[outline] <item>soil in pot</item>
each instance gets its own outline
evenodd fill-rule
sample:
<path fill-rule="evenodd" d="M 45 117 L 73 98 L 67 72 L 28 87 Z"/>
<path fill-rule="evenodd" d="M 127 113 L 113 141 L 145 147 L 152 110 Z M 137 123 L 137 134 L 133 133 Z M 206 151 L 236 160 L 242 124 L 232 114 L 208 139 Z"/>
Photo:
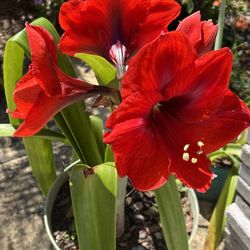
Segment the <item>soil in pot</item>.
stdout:
<path fill-rule="evenodd" d="M 121 237 L 117 239 L 117 250 L 142 250 L 146 249 L 151 250 L 167 250 L 164 239 L 160 223 L 160 219 L 154 194 L 153 192 L 147 192 L 143 193 L 133 189 L 132 185 L 129 183 L 127 189 L 125 213 L 125 232 Z M 57 196 L 52 214 L 52 229 L 54 233 L 54 236 L 58 245 L 61 249 L 74 250 L 78 250 L 77 237 L 74 225 L 73 210 L 72 212 L 69 185 L 67 181 L 62 187 Z M 191 233 L 193 225 L 193 218 L 190 204 L 184 191 L 181 194 L 181 198 L 188 234 Z"/>

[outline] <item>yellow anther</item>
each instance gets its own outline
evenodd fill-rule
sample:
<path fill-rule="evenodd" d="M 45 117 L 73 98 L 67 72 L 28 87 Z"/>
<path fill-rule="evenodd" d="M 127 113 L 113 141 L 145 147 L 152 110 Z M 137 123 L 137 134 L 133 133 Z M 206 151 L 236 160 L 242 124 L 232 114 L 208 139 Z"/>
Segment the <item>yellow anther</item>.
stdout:
<path fill-rule="evenodd" d="M 189 161 L 190 158 L 189 153 L 183 153 L 182 159 L 185 161 Z"/>
<path fill-rule="evenodd" d="M 202 141 L 198 141 L 197 145 L 200 147 L 203 147 L 204 145 L 204 143 Z"/>
<path fill-rule="evenodd" d="M 196 159 L 198 158 L 192 158 L 191 161 L 193 164 L 196 164 L 198 160 Z"/>
<path fill-rule="evenodd" d="M 187 151 L 190 145 L 191 144 L 186 144 L 183 149 L 185 150 L 183 151 Z"/>

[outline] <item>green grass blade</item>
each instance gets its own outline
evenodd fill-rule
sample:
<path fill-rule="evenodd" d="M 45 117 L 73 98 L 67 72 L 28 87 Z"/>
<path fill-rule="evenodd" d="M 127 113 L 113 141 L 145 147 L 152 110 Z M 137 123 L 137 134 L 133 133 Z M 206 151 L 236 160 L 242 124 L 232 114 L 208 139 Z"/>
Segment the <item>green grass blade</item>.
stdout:
<path fill-rule="evenodd" d="M 27 155 L 34 175 L 37 181 L 40 188 L 45 195 L 47 195 L 50 188 L 56 178 L 56 172 L 54 166 L 54 161 L 51 141 L 44 139 L 29 137 L 30 138 L 25 138 L 23 139 Z"/>
<path fill-rule="evenodd" d="M 103 85 L 107 85 L 116 78 L 116 70 L 113 65 L 112 65 L 106 60 L 104 58 L 97 55 L 88 54 L 84 53 L 79 53 L 74 56 L 80 59 L 89 65 L 93 70 L 95 74 L 98 81 L 99 82 Z"/>
<path fill-rule="evenodd" d="M 165 241 L 166 239 L 167 246 L 169 250 L 188 250 L 187 232 L 180 200 L 180 195 L 176 185 L 175 178 L 171 175 L 166 183 L 166 184 L 159 189 L 155 191 L 156 198 L 159 209 L 160 217 L 162 225 Z"/>
<path fill-rule="evenodd" d="M 115 221 L 116 215 L 116 204 L 117 176 L 114 164 L 110 163 L 106 163 L 91 169 L 90 168 L 84 173 L 84 168 L 86 171 L 86 166 L 82 165 L 78 165 L 71 170 L 70 177 L 70 189 L 77 232 L 79 245 L 81 250 L 115 250 L 116 232 L 116 225 Z"/>

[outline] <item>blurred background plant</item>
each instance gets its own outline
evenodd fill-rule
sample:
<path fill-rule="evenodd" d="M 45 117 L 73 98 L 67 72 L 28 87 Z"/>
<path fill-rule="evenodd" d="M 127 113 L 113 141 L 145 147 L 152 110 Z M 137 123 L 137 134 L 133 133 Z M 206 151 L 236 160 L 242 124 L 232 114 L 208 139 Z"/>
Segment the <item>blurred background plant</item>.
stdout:
<path fill-rule="evenodd" d="M 58 31 L 61 31 L 60 28 L 58 21 L 58 15 L 60 7 L 63 2 L 66 2 L 63 0 L 34 0 L 34 4 L 36 8 L 40 11 L 40 16 L 42 16 L 50 20 L 54 25 Z"/>

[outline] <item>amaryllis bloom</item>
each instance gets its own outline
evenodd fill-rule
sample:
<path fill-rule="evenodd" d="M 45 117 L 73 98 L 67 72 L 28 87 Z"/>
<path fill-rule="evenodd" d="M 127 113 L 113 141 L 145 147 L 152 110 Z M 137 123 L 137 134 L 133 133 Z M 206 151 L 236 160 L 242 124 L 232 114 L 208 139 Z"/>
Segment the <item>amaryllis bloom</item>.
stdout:
<path fill-rule="evenodd" d="M 110 51 L 113 45 L 112 60 L 125 60 L 124 49 L 126 47 L 126 55 L 132 55 L 138 50 L 146 44 L 154 40 L 178 15 L 180 11 L 180 6 L 175 0 L 70 0 L 63 4 L 60 11 L 59 20 L 61 27 L 65 32 L 62 37 L 60 43 L 60 47 L 61 51 L 67 54 L 72 55 L 83 52 L 97 54 L 108 59 Z M 120 55 L 117 55 L 118 48 Z M 113 58 L 114 54 L 116 58 Z"/>
<path fill-rule="evenodd" d="M 218 149 L 233 139 L 244 129 L 250 125 L 250 113 L 246 105 L 233 93 L 228 89 L 228 85 L 233 59 L 229 49 L 225 48 L 207 53 L 199 58 L 186 36 L 181 32 L 176 31 L 163 34 L 156 40 L 139 51 L 130 61 L 128 70 L 122 81 L 122 102 L 109 118 L 106 125 L 109 130 L 105 136 L 104 141 L 112 146 L 119 175 L 123 176 L 127 175 L 131 180 L 136 188 L 143 191 L 157 189 L 166 182 L 170 174 L 174 174 L 185 184 L 202 192 L 208 190 L 213 175 L 210 169 L 210 161 L 207 157 L 208 154 Z"/>
<path fill-rule="evenodd" d="M 11 113 L 13 117 L 23 119 L 23 123 L 19 126 L 14 135 L 22 137 L 32 135 L 36 133 L 59 111 L 66 106 L 81 99 L 87 95 L 95 91 L 97 87 L 71 77 L 62 72 L 57 65 L 56 47 L 53 40 L 52 36 L 43 28 L 26 24 L 26 29 L 31 52 L 31 64 L 28 71 L 17 84 L 14 93 L 14 100 L 17 108 Z"/>
<path fill-rule="evenodd" d="M 210 50 L 211 50 L 215 40 L 218 28 L 218 26 L 213 24 L 212 21 L 201 21 L 201 16 L 199 11 L 198 11 L 187 17 L 181 21 L 176 30 L 185 33 L 186 35 L 189 39 L 189 41 L 193 46 L 199 55 L 202 55 Z"/>

